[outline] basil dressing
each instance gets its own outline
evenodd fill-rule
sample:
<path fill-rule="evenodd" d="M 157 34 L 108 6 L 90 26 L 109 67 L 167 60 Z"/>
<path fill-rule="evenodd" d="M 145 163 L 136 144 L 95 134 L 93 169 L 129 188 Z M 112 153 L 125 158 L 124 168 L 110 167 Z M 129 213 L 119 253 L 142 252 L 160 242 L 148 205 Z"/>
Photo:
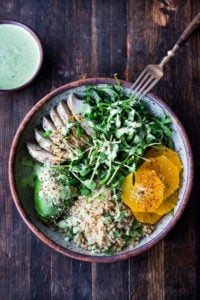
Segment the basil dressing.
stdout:
<path fill-rule="evenodd" d="M 13 89 L 18 87 L 24 84 L 32 78 L 38 67 L 40 62 L 40 52 L 37 44 L 33 36 L 27 31 L 25 29 L 14 24 L 0 24 L 0 89 L 3 90 Z"/>

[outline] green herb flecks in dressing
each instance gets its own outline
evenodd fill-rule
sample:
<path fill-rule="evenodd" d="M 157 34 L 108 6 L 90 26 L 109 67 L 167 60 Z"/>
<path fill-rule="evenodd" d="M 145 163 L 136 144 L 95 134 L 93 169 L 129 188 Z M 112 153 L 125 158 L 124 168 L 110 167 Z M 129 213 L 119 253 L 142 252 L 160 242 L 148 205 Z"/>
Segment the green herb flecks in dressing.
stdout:
<path fill-rule="evenodd" d="M 18 87 L 26 83 L 34 74 L 38 67 L 40 59 L 40 52 L 37 44 L 32 35 L 23 28 L 20 27 L 13 24 L 0 24 L 0 89 L 4 90 L 13 89 Z"/>

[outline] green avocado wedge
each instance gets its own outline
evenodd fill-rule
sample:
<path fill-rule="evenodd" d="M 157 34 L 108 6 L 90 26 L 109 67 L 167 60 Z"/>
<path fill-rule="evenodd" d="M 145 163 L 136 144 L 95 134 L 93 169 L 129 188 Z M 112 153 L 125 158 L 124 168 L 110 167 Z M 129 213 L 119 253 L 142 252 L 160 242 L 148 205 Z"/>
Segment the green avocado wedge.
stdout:
<path fill-rule="evenodd" d="M 51 198 L 44 197 L 46 198 L 44 198 L 40 196 L 40 191 L 42 186 L 42 182 L 37 178 L 35 183 L 34 200 L 35 208 L 40 218 L 45 222 L 51 221 L 49 220 L 52 218 L 56 218 L 58 215 L 58 206 L 53 205 L 53 199 Z"/>
<path fill-rule="evenodd" d="M 68 176 L 66 169 L 59 166 L 43 165 L 37 168 L 36 173 L 36 178 L 34 190 L 34 203 L 35 209 L 39 216 L 41 220 L 45 223 L 51 224 L 55 224 L 59 219 L 61 217 L 65 215 L 70 205 L 74 202 L 78 195 L 78 190 L 72 183 L 72 178 Z"/>

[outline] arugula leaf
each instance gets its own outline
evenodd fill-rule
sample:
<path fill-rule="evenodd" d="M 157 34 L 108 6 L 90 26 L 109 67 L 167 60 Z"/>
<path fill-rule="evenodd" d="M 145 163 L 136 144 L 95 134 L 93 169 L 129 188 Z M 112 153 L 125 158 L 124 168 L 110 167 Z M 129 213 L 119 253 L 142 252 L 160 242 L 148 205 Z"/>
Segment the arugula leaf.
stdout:
<path fill-rule="evenodd" d="M 92 182 L 89 178 L 89 180 L 82 181 L 82 184 L 86 186 L 89 190 L 95 190 L 96 186 L 96 184 L 93 180 Z"/>
<path fill-rule="evenodd" d="M 51 129 L 50 131 L 49 129 L 48 131 L 46 131 L 42 133 L 42 137 L 49 137 L 52 133 Z"/>
<path fill-rule="evenodd" d="M 106 255 L 112 256 L 113 254 L 114 256 L 115 251 L 111 248 L 113 247 L 110 247 L 102 252 Z"/>
<path fill-rule="evenodd" d="M 91 190 L 86 187 L 87 186 L 81 185 L 80 188 L 81 195 L 86 196 L 90 195 L 91 191 Z"/>

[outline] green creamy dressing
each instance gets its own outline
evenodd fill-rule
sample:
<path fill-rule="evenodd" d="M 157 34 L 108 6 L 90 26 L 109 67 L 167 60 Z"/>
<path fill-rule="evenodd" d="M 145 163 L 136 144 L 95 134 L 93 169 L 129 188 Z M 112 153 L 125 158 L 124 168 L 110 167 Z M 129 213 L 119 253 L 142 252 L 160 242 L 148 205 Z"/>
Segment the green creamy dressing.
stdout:
<path fill-rule="evenodd" d="M 38 46 L 36 42 L 30 33 L 23 28 L 13 24 L 0 24 L 0 89 L 3 90 L 13 89 L 18 87 L 24 84 L 31 79 L 37 69 L 39 65 L 40 59 L 40 52 Z"/>

